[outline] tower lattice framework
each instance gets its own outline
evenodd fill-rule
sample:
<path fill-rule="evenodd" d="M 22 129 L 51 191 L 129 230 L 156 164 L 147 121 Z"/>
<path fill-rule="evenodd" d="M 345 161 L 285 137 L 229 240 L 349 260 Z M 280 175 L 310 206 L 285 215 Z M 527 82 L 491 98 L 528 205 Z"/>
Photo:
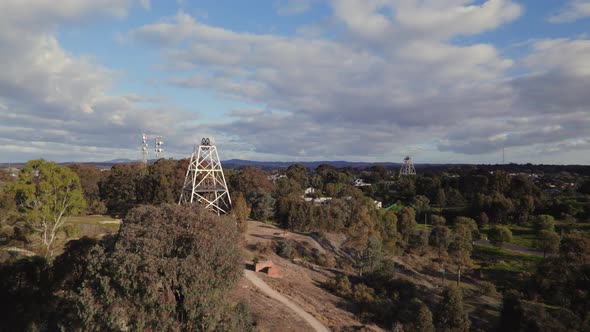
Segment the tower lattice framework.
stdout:
<path fill-rule="evenodd" d="M 220 161 L 216 146 L 212 145 L 209 138 L 203 138 L 200 145 L 194 150 L 190 160 L 179 202 L 179 204 L 188 203 L 199 202 L 219 215 L 228 211 L 231 206 L 231 200 Z"/>
<path fill-rule="evenodd" d="M 416 171 L 411 158 L 408 156 L 407 155 L 404 159 L 404 163 L 401 168 L 400 171 L 400 175 L 415 175 L 416 173 Z"/>

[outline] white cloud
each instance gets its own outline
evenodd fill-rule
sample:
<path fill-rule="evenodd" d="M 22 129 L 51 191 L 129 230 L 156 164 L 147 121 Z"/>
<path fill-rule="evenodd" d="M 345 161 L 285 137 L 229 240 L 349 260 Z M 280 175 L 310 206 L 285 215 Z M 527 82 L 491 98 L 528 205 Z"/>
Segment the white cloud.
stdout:
<path fill-rule="evenodd" d="M 584 39 L 580 40 L 576 40 L 561 38 L 563 39 L 548 39 L 538 40 L 533 43 L 533 53 L 525 59 L 525 64 L 533 69 L 537 70 L 548 71 L 555 70 L 566 73 L 572 76 L 590 76 L 590 40 Z"/>
<path fill-rule="evenodd" d="M 587 93 L 568 97 L 568 88 L 576 90 L 587 86 L 583 76 L 588 64 L 585 40 L 540 40 L 532 43 L 530 55 L 518 62 L 503 56 L 492 44 L 455 45 L 448 41 L 456 36 L 490 31 L 515 19 L 524 12 L 522 7 L 510 1 L 492 0 L 475 5 L 473 1 L 459 0 L 430 1 L 344 0 L 334 2 L 334 16 L 344 24 L 344 33 L 335 38 L 299 35 L 295 37 L 237 32 L 205 24 L 182 12 L 175 17 L 141 27 L 129 33 L 128 37 L 160 47 L 167 63 L 191 64 L 194 69 L 180 72 L 170 78 L 169 83 L 186 89 L 210 89 L 227 98 L 234 98 L 262 105 L 267 109 L 282 112 L 234 113 L 232 122 L 214 124 L 212 128 L 218 133 L 230 133 L 260 153 L 297 155 L 303 150 L 308 158 L 331 156 L 356 155 L 365 157 L 389 154 L 400 147 L 418 145 L 430 147 L 432 154 L 449 152 L 476 155 L 488 154 L 504 147 L 519 147 L 556 144 L 574 138 L 585 137 L 582 124 L 589 122 Z M 538 106 L 537 89 L 545 89 L 544 94 L 553 97 L 552 106 Z M 528 67 L 531 73 L 515 78 L 509 77 L 508 70 L 518 65 Z M 556 81 L 570 81 L 572 86 L 551 84 Z M 559 57 L 559 49 L 571 55 Z"/>
<path fill-rule="evenodd" d="M 0 3 L 0 102 L 3 106 L 0 115 L 0 139 L 12 140 L 11 146 L 30 146 L 33 141 L 51 143 L 45 147 L 56 155 L 60 144 L 80 147 L 70 150 L 82 154 L 93 153 L 84 147 L 93 146 L 115 149 L 125 149 L 136 144 L 134 137 L 143 129 L 152 132 L 163 126 L 172 127 L 187 115 L 179 110 L 165 108 L 153 98 L 131 94 L 126 96 L 116 95 L 110 91 L 115 73 L 85 57 L 77 57 L 64 50 L 56 38 L 54 32 L 59 25 L 74 24 L 98 15 L 117 16 L 126 15 L 128 1 L 105 0 L 73 1 L 4 1 Z M 2 160 L 14 160 L 15 155 L 3 154 Z M 157 104 L 145 106 L 138 104 L 152 101 Z"/>
<path fill-rule="evenodd" d="M 428 0 L 424 1 L 410 0 L 334 0 L 333 4 L 336 16 L 343 22 L 352 34 L 366 41 L 371 41 L 381 44 L 389 42 L 393 39 L 416 38 L 427 40 L 445 40 L 458 35 L 473 35 L 494 29 L 519 17 L 523 11 L 521 6 L 509 0 L 488 0 L 478 5 L 472 4 L 472 0 Z"/>
<path fill-rule="evenodd" d="M 562 10 L 548 18 L 548 22 L 556 24 L 565 23 L 570 23 L 590 16 L 590 0 L 570 0 L 567 4 Z"/>
<path fill-rule="evenodd" d="M 41 147 L 30 142 L 44 142 L 46 149 L 70 149 L 56 158 L 112 159 L 104 155 L 123 157 L 136 149 L 136 136 L 142 129 L 155 134 L 165 128 L 167 151 L 184 151 L 202 136 L 211 135 L 224 146 L 224 157 L 277 158 L 389 160 L 408 151 L 440 161 L 461 161 L 488 158 L 504 146 L 518 151 L 522 158 L 539 156 L 550 151 L 570 156 L 576 151 L 588 151 L 590 120 L 590 69 L 588 40 L 548 39 L 531 41 L 529 54 L 517 61 L 509 58 L 494 46 L 483 42 L 460 46 L 452 43 L 454 37 L 491 31 L 518 18 L 523 8 L 509 0 L 472 1 L 468 0 L 342 0 L 333 2 L 333 17 L 325 18 L 329 24 L 314 24 L 314 32 L 287 36 L 238 32 L 205 24 L 184 12 L 137 28 L 122 37 L 158 47 L 170 76 L 159 82 L 186 89 L 210 90 L 222 97 L 237 99 L 257 106 L 228 112 L 224 121 L 207 123 L 167 104 L 166 99 L 135 94 L 115 95 L 110 91 L 115 73 L 88 58 L 74 56 L 62 48 L 54 33 L 59 26 L 80 22 L 102 15 L 121 17 L 127 15 L 128 1 L 111 0 L 54 2 L 38 0 L 37 5 L 30 9 L 18 1 L 0 2 L 0 140 L 6 143 L 5 151 L 28 151 L 27 156 L 40 152 Z M 515 68 L 526 73 L 518 77 L 511 77 L 508 71 Z"/>

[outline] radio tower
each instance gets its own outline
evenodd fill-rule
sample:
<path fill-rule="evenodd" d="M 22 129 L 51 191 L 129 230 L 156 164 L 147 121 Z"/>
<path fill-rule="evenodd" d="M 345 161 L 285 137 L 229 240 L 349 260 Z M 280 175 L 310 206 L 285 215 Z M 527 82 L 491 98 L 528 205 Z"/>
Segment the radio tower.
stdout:
<path fill-rule="evenodd" d="M 142 132 L 141 154 L 142 152 L 142 162 L 145 164 L 147 164 L 148 156 L 148 137 L 144 132 L 143 134 Z"/>
<path fill-rule="evenodd" d="M 411 158 L 408 156 L 407 155 L 404 159 L 404 163 L 401 168 L 399 174 L 402 175 L 415 175 L 416 173 L 416 171 Z"/>
<path fill-rule="evenodd" d="M 162 147 L 163 143 L 162 136 L 157 136 L 155 139 L 155 151 L 156 159 L 160 159 L 162 156 L 163 151 Z"/>
<path fill-rule="evenodd" d="M 209 138 L 202 138 L 201 145 L 195 148 L 192 154 L 179 201 L 179 204 L 198 202 L 206 205 L 206 208 L 210 209 L 217 214 L 226 213 L 231 206 L 231 200 L 216 147 L 212 145 Z"/>

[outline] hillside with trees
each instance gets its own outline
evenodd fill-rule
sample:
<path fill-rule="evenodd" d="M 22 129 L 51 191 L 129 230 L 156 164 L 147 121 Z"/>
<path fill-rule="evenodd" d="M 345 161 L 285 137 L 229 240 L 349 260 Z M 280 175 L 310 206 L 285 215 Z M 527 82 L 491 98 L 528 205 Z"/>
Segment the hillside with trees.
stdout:
<path fill-rule="evenodd" d="M 312 169 L 300 164 L 270 171 L 250 166 L 225 171 L 234 204 L 230 216 L 218 217 L 194 207 L 170 205 L 177 203 L 188 161 L 162 159 L 150 164 L 119 164 L 106 171 L 87 165 L 62 166 L 41 160 L 30 161 L 16 177 L 1 176 L 1 229 L 3 298 L 12 299 L 2 312 L 10 329 L 29 328 L 79 330 L 163 329 L 172 330 L 244 330 L 252 327 L 247 306 L 224 303 L 222 295 L 231 291 L 239 280 L 244 263 L 263 257 L 285 260 L 283 264 L 300 266 L 307 271 L 324 271 L 318 282 L 324 290 L 350 304 L 346 309 L 368 328 L 404 331 L 582 331 L 590 329 L 590 166 L 480 165 L 421 167 L 417 176 L 399 176 L 396 169 L 379 166 L 364 168 L 338 168 L 324 163 Z M 309 240 L 270 237 L 266 242 L 251 243 L 253 219 L 305 237 Z M 91 224 L 92 218 L 100 218 L 102 224 Z M 315 251 L 305 242 L 316 243 Z M 283 287 L 277 280 L 273 286 Z"/>

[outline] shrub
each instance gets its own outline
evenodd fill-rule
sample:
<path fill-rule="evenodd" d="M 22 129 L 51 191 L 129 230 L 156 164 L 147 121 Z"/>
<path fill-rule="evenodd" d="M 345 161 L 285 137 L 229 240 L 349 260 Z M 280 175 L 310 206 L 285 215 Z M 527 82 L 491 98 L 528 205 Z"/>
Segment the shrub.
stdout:
<path fill-rule="evenodd" d="M 487 281 L 484 281 L 480 283 L 480 293 L 483 295 L 492 295 L 496 293 L 496 289 L 495 285 L 491 282 Z"/>
<path fill-rule="evenodd" d="M 247 330 L 245 319 L 233 320 L 236 308 L 231 308 L 226 301 L 226 296 L 242 275 L 241 259 L 238 233 L 235 220 L 228 216 L 218 216 L 195 205 L 163 205 L 159 207 L 151 206 L 141 206 L 131 211 L 122 225 L 114 245 L 95 245 L 80 262 L 86 267 L 80 288 L 64 289 L 65 295 L 73 305 L 70 316 L 64 319 L 66 330 L 98 331 L 103 330 Z"/>
<path fill-rule="evenodd" d="M 341 297 L 348 298 L 352 293 L 351 283 L 346 275 L 342 274 L 333 279 L 329 279 L 326 286 L 331 291 L 337 295 Z"/>
<path fill-rule="evenodd" d="M 291 242 L 288 240 L 282 239 L 284 240 L 282 240 L 278 242 L 277 251 L 276 251 L 278 255 L 284 258 L 291 259 L 293 256 L 293 250 Z"/>
<path fill-rule="evenodd" d="M 327 254 L 323 254 L 319 255 L 316 261 L 317 264 L 324 267 L 331 268 L 335 267 L 335 265 L 336 263 L 333 255 L 329 253 L 325 253 Z"/>
<path fill-rule="evenodd" d="M 254 249 L 261 254 L 270 254 L 273 250 L 272 251 L 272 246 L 270 242 L 259 242 L 255 244 Z"/>
<path fill-rule="evenodd" d="M 76 238 L 79 236 L 80 232 L 79 226 L 74 224 L 69 224 L 65 226 L 64 226 L 63 230 L 67 238 L 71 239 L 72 238 Z"/>

